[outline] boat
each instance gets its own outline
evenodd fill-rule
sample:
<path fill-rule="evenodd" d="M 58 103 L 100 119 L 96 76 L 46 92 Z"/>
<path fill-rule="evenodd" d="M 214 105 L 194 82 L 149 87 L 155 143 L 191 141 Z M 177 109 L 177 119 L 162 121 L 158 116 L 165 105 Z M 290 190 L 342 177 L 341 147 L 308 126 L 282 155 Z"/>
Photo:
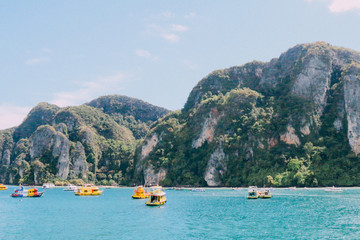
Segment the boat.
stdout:
<path fill-rule="evenodd" d="M 146 205 L 151 206 L 160 206 L 166 203 L 167 201 L 166 197 L 165 196 L 165 192 L 160 189 L 159 189 L 152 192 L 150 194 L 150 198 L 146 203 Z"/>
<path fill-rule="evenodd" d="M 261 189 L 259 193 L 259 197 L 265 199 L 271 198 L 272 196 L 271 192 L 270 194 L 270 189 Z"/>
<path fill-rule="evenodd" d="M 286 189 L 291 190 L 297 191 L 295 190 L 297 190 L 296 186 L 294 187 L 289 187 Z"/>
<path fill-rule="evenodd" d="M 205 192 L 205 189 L 203 188 L 195 188 L 190 191 L 194 192 Z"/>
<path fill-rule="evenodd" d="M 134 199 L 144 199 L 149 197 L 150 195 L 150 194 L 147 190 L 146 192 L 143 186 L 138 186 L 134 189 L 134 193 L 131 197 Z"/>
<path fill-rule="evenodd" d="M 79 188 L 77 186 L 70 184 L 65 188 L 64 187 L 63 191 L 70 191 L 74 192 Z"/>
<path fill-rule="evenodd" d="M 52 183 L 44 183 L 42 186 L 42 188 L 46 189 L 55 188 L 55 185 Z"/>
<path fill-rule="evenodd" d="M 150 189 L 149 194 L 156 191 L 164 191 L 162 186 L 157 185 L 150 187 Z"/>
<path fill-rule="evenodd" d="M 97 196 L 102 194 L 103 190 L 98 190 L 100 189 L 96 186 L 92 184 L 86 184 L 80 188 L 79 188 L 73 193 L 77 196 Z"/>
<path fill-rule="evenodd" d="M 7 187 L 2 184 L 0 184 L 0 191 L 3 190 L 7 190 Z"/>
<path fill-rule="evenodd" d="M 247 198 L 250 199 L 257 199 L 259 197 L 259 193 L 257 187 L 255 186 L 250 186 L 248 190 L 248 194 Z"/>
<path fill-rule="evenodd" d="M 21 185 L 20 188 L 15 190 L 13 194 L 10 196 L 15 197 L 40 197 L 42 196 L 44 192 L 39 192 L 37 188 L 28 189 L 24 189 Z"/>
<path fill-rule="evenodd" d="M 329 192 L 343 192 L 343 189 L 332 186 L 333 187 L 328 187 L 324 189 L 324 191 Z"/>

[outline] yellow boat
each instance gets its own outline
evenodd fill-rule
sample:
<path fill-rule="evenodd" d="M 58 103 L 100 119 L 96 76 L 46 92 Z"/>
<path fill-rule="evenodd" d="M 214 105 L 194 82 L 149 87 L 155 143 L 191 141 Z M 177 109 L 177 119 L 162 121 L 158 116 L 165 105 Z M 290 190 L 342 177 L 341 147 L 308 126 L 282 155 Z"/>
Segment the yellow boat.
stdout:
<path fill-rule="evenodd" d="M 134 191 L 134 195 L 133 193 L 132 198 L 137 199 L 144 199 L 149 197 L 150 195 L 150 193 L 145 191 L 146 190 L 142 187 L 144 186 L 139 186 L 135 188 Z"/>
<path fill-rule="evenodd" d="M 167 200 L 165 196 L 165 192 L 164 192 L 161 190 L 154 190 L 156 191 L 152 192 L 151 191 L 150 198 L 146 203 L 146 205 L 151 206 L 159 206 L 164 204 L 168 201 Z"/>
<path fill-rule="evenodd" d="M 269 199 L 267 198 L 272 198 L 272 194 L 271 194 L 269 189 L 265 189 L 261 190 L 261 191 L 259 195 L 260 198 Z"/>
<path fill-rule="evenodd" d="M 93 185 L 94 184 L 87 184 L 83 186 L 82 187 L 77 189 L 78 190 L 73 193 L 77 196 L 97 196 L 102 194 L 103 190 L 100 191 L 98 187 Z"/>
<path fill-rule="evenodd" d="M 247 198 L 250 199 L 257 199 L 259 197 L 259 193 L 257 189 L 257 187 L 255 187 L 251 186 L 250 188 L 249 186 L 248 194 Z"/>
<path fill-rule="evenodd" d="M 0 191 L 3 190 L 7 190 L 7 187 L 2 184 L 0 184 Z"/>

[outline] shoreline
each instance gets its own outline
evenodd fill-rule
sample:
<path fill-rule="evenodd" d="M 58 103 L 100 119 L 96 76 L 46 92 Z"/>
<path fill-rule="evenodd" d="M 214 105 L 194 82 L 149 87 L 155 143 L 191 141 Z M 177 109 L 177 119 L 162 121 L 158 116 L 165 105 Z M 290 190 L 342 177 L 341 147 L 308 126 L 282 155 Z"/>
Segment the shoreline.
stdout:
<path fill-rule="evenodd" d="M 216 190 L 235 190 L 239 189 L 240 190 L 245 189 L 243 190 L 250 188 L 248 187 L 162 187 L 166 190 L 190 190 L 200 188 L 211 190 L 211 189 Z M 287 190 L 294 190 L 292 191 L 301 190 L 308 190 L 325 189 L 333 186 L 329 186 L 327 187 L 296 187 L 296 189 L 291 189 L 288 187 L 258 187 L 258 189 L 264 188 L 277 189 L 282 190 L 280 189 Z M 136 186 L 133 187 L 129 186 L 111 186 L 95 185 L 100 188 L 111 189 L 130 188 L 132 189 L 138 187 Z M 30 187 L 39 188 L 44 188 L 41 186 L 43 185 L 23 185 L 23 187 L 32 188 Z M 360 189 L 360 186 L 357 186 L 353 187 L 337 187 L 335 188 L 348 189 Z M 68 187 L 66 186 L 54 186 L 56 187 L 49 188 L 45 188 L 43 189 L 64 188 Z M 15 185 L 9 184 L 11 185 L 4 184 L 5 186 L 10 187 L 17 187 L 20 185 Z M 82 186 L 78 186 L 76 187 L 80 187 Z"/>

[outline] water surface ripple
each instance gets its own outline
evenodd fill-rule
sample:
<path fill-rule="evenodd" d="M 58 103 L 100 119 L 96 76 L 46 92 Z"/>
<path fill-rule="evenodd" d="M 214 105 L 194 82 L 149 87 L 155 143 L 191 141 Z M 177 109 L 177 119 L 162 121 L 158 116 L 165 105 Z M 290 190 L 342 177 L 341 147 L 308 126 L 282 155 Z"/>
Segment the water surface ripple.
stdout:
<path fill-rule="evenodd" d="M 145 200 L 131 200 L 132 188 L 105 189 L 103 195 L 96 197 L 76 197 L 73 193 L 64 191 L 60 188 L 46 190 L 45 195 L 41 198 L 31 198 L 17 199 L 9 196 L 15 187 L 9 187 L 8 191 L 0 191 L 0 219 L 1 239 L 36 239 L 41 240 L 56 239 L 148 239 L 253 239 L 360 239 L 360 233 L 360 189 L 347 189 L 341 193 L 329 193 L 321 189 L 297 190 L 275 189 L 273 199 L 264 199 L 250 200 L 246 199 L 246 189 L 236 191 L 229 189 L 208 189 L 204 192 L 176 191 L 166 191 L 168 201 L 163 207 L 149 207 L 145 205 Z"/>

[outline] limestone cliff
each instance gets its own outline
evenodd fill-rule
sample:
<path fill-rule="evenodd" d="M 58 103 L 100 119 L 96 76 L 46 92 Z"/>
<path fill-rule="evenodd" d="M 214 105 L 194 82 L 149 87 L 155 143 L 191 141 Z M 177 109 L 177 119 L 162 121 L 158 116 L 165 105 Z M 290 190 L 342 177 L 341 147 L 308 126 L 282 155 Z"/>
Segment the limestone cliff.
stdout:
<path fill-rule="evenodd" d="M 136 129 L 140 129 L 156 120 L 156 118 L 166 114 L 166 110 L 138 100 L 123 96 L 116 99 L 116 106 L 125 105 L 142 102 L 139 106 L 132 105 L 131 111 L 126 114 L 126 118 L 132 123 L 117 120 L 116 116 L 123 114 L 124 109 L 118 109 L 114 106 L 111 110 L 111 115 L 104 112 L 111 108 L 104 103 L 96 101 L 96 108 L 86 105 L 71 107 L 60 108 L 54 105 L 46 103 L 40 103 L 32 109 L 27 117 L 19 127 L 11 129 L 0 131 L 0 182 L 16 184 L 20 182 L 31 184 L 40 184 L 44 182 L 58 182 L 64 184 L 68 181 L 84 182 L 93 182 L 101 184 L 129 184 L 132 180 L 134 169 L 134 162 L 133 158 L 136 142 L 133 134 Z M 134 117 L 132 113 L 137 113 L 136 117 L 137 121 L 131 121 Z M 113 99 L 105 96 L 101 99 Z M 131 125 L 132 129 L 127 128 Z"/>
<path fill-rule="evenodd" d="M 295 46 L 269 62 L 265 63 L 255 61 L 244 65 L 214 71 L 199 82 L 192 90 L 185 105 L 180 114 L 162 120 L 150 131 L 149 136 L 159 133 L 158 126 L 176 122 L 178 127 L 172 127 L 176 131 L 164 131 L 168 137 L 164 137 L 151 147 L 151 152 L 137 156 L 138 164 L 150 167 L 151 171 L 145 167 L 143 174 L 144 180 L 149 181 L 149 176 L 153 176 L 152 182 L 158 182 L 171 185 L 179 185 L 183 184 L 217 186 L 250 185 L 254 184 L 263 185 L 268 181 L 268 175 L 279 176 L 273 182 L 281 183 L 280 176 L 291 180 L 282 182 L 286 184 L 303 185 L 336 183 L 347 185 L 360 184 L 356 177 L 360 169 L 360 96 L 360 54 L 351 50 L 332 46 L 323 42 L 309 43 Z M 298 159 L 303 166 L 290 176 L 295 168 L 289 165 L 289 159 Z M 145 142 L 139 147 L 146 150 L 149 145 Z M 162 181 L 156 176 L 155 172 L 161 172 Z"/>

